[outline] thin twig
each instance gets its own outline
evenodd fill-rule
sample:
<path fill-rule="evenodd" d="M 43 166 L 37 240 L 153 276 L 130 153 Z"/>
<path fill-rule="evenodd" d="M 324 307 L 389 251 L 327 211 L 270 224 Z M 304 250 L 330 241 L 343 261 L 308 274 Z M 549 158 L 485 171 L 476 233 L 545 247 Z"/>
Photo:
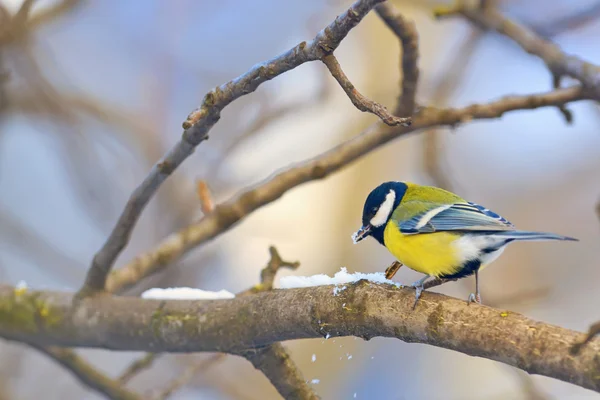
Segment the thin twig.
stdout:
<path fill-rule="evenodd" d="M 369 112 L 378 116 L 386 125 L 393 126 L 399 125 L 404 126 L 410 126 L 411 122 L 411 117 L 397 117 L 391 114 L 384 106 L 369 99 L 356 90 L 354 86 L 350 81 L 341 68 L 341 66 L 333 54 L 330 54 L 325 56 L 321 59 L 328 69 L 331 74 L 336 80 L 350 99 L 356 108 L 364 112 Z"/>
<path fill-rule="evenodd" d="M 415 100 L 419 75 L 418 62 L 418 49 L 419 39 L 415 24 L 403 17 L 401 13 L 390 3 L 386 2 L 376 6 L 375 10 L 379 16 L 394 33 L 400 39 L 402 51 L 400 63 L 400 68 L 402 76 L 401 81 L 401 91 L 398 100 L 398 104 L 395 112 L 399 115 L 412 115 L 415 107 Z"/>
<path fill-rule="evenodd" d="M 239 77 L 213 90 L 205 95 L 202 105 L 189 115 L 183 126 L 185 130 L 180 141 L 168 152 L 160 162 L 153 167 L 150 173 L 132 194 L 114 228 L 102 248 L 95 254 L 84 284 L 78 295 L 78 299 L 105 289 L 107 277 L 119 255 L 129 241 L 133 229 L 146 205 L 165 179 L 189 156 L 200 143 L 208 138 L 208 131 L 219 121 L 221 111 L 234 100 L 257 89 L 259 85 L 306 62 L 318 60 L 332 53 L 347 35 L 375 5 L 384 0 L 358 0 L 345 12 L 340 15 L 328 26 L 324 29 L 309 43 L 303 42 L 277 57 L 254 67 Z"/>
<path fill-rule="evenodd" d="M 137 375 L 142 371 L 150 368 L 156 360 L 161 355 L 157 353 L 148 353 L 139 359 L 130 364 L 117 380 L 124 385 L 128 383 L 133 377 Z"/>
<path fill-rule="evenodd" d="M 570 14 L 564 15 L 552 20 L 531 26 L 531 29 L 537 33 L 538 35 L 547 40 L 566 32 L 575 30 L 595 21 L 600 17 L 600 1 L 596 1 L 596 2 L 577 10 Z"/>
<path fill-rule="evenodd" d="M 444 66 L 445 71 L 443 75 L 435 85 L 434 93 L 432 95 L 433 100 L 437 106 L 447 106 L 450 98 L 463 79 L 464 75 L 468 70 L 468 65 L 483 35 L 482 30 L 473 30 L 465 40 L 460 45 L 454 53 L 452 60 Z M 423 157 L 422 155 L 423 169 L 432 180 L 433 185 L 450 191 L 456 191 L 455 183 L 456 179 L 452 179 L 447 166 L 443 157 L 444 153 L 442 147 L 443 139 L 441 129 L 432 129 L 422 135 L 423 147 Z"/>
<path fill-rule="evenodd" d="M 553 76 L 569 76 L 578 80 L 595 94 L 596 99 L 600 98 L 600 67 L 575 56 L 566 54 L 555 44 L 540 37 L 532 30 L 507 18 L 494 7 L 483 8 L 470 6 L 464 1 L 458 1 L 457 7 L 440 8 L 435 11 L 436 17 L 442 17 L 460 14 L 476 25 L 487 30 L 493 30 L 508 37 L 513 40 L 527 52 L 542 59 L 550 70 Z"/>
<path fill-rule="evenodd" d="M 49 357 L 62 366 L 79 380 L 84 385 L 113 400 L 140 400 L 144 398 L 122 386 L 121 382 L 112 379 L 96 369 L 90 364 L 76 354 L 73 350 L 69 349 L 54 347 L 43 347 L 32 342 L 27 344 Z"/>
<path fill-rule="evenodd" d="M 535 95 L 505 97 L 487 104 L 475 104 L 461 109 L 424 109 L 415 118 L 412 127 L 392 128 L 379 123 L 353 138 L 314 158 L 293 166 L 277 174 L 254 187 L 249 188 L 233 198 L 217 206 L 214 212 L 195 223 L 171 235 L 153 250 L 139 256 L 124 267 L 113 272 L 108 281 L 107 290 L 111 292 L 121 291 L 135 284 L 141 279 L 162 270 L 192 249 L 226 231 L 233 225 L 257 209 L 276 200 L 289 190 L 304 183 L 320 179 L 343 168 L 362 156 L 394 139 L 404 136 L 412 132 L 437 126 L 454 126 L 471 120 L 497 118 L 510 111 L 552 106 L 589 98 L 589 94 L 579 87 L 572 87 Z"/>
<path fill-rule="evenodd" d="M 164 400 L 188 383 L 195 375 L 215 365 L 215 364 L 224 360 L 227 355 L 220 353 L 212 355 L 208 358 L 196 361 L 186 368 L 180 376 L 173 380 L 161 391 L 157 395 L 153 396 L 153 400 Z"/>
<path fill-rule="evenodd" d="M 214 211 L 215 206 L 213 198 L 210 190 L 206 182 L 202 180 L 198 180 L 196 185 L 197 191 L 197 195 L 200 202 L 202 211 L 205 215 L 210 213 Z"/>

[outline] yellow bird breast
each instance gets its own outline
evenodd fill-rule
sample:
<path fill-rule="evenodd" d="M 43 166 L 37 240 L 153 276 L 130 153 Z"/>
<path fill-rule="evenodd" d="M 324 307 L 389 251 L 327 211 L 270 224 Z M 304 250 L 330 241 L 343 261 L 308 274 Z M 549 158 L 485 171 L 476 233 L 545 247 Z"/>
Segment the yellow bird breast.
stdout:
<path fill-rule="evenodd" d="M 454 274 L 461 268 L 463 261 L 459 250 L 455 245 L 455 241 L 461 237 L 456 234 L 445 232 L 439 232 L 423 234 L 404 235 L 400 231 L 394 221 L 390 220 L 387 224 L 384 231 L 384 242 L 385 246 L 401 263 L 414 270 L 431 276 L 450 275 Z"/>

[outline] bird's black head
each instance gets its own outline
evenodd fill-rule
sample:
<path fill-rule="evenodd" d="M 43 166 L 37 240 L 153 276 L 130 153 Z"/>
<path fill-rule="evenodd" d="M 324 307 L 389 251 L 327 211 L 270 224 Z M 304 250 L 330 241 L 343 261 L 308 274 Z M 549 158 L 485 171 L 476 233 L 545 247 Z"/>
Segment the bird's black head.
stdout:
<path fill-rule="evenodd" d="M 372 236 L 383 245 L 383 233 L 387 222 L 395 209 L 400 203 L 407 189 L 407 185 L 402 182 L 385 182 L 373 190 L 368 196 L 363 207 L 362 222 L 362 226 L 352 237 L 355 244 L 368 236 Z"/>

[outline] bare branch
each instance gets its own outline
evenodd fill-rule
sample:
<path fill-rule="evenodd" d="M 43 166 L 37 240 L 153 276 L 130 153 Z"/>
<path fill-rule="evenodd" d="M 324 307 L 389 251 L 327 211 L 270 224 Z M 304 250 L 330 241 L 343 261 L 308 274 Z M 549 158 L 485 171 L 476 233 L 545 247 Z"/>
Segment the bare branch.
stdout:
<path fill-rule="evenodd" d="M 401 92 L 398 101 L 398 105 L 395 113 L 401 115 L 412 115 L 415 107 L 415 100 L 419 75 L 418 62 L 418 34 L 414 22 L 406 20 L 392 4 L 388 3 L 383 3 L 376 6 L 375 10 L 379 16 L 395 34 L 400 39 L 402 50 L 401 63 L 401 71 L 402 75 L 401 84 Z"/>
<path fill-rule="evenodd" d="M 267 265 L 261 272 L 261 290 L 272 290 L 273 288 L 274 280 L 277 273 L 280 268 L 288 268 L 294 270 L 296 270 L 301 264 L 297 261 L 292 262 L 283 260 L 274 246 L 269 247 L 270 259 Z"/>
<path fill-rule="evenodd" d="M 355 106 L 355 107 L 364 112 L 369 112 L 376 115 L 386 124 L 392 126 L 400 125 L 405 126 L 410 126 L 412 118 L 408 117 L 403 118 L 392 115 L 385 107 L 380 104 L 370 100 L 356 90 L 354 86 L 350 81 L 341 68 L 341 66 L 333 54 L 330 54 L 323 57 L 321 60 L 325 64 L 332 75 L 340 85 Z"/>
<path fill-rule="evenodd" d="M 320 179 L 339 170 L 369 152 L 395 139 L 416 131 L 437 126 L 453 126 L 476 119 L 500 118 L 506 112 L 558 105 L 589 98 L 589 94 L 580 87 L 571 87 L 537 95 L 505 97 L 487 104 L 475 104 L 461 109 L 424 109 L 421 113 L 417 114 L 411 127 L 393 128 L 378 123 L 363 133 L 314 158 L 293 166 L 257 185 L 244 191 L 228 201 L 217 206 L 214 212 L 195 223 L 171 235 L 154 250 L 139 256 L 123 268 L 113 272 L 107 284 L 107 291 L 117 292 L 133 285 L 141 279 L 162 270 L 193 248 L 221 234 L 255 210 L 278 199 L 287 191 L 304 183 Z"/>
<path fill-rule="evenodd" d="M 82 384 L 102 394 L 110 399 L 119 400 L 141 400 L 142 397 L 127 389 L 122 386 L 121 382 L 113 380 L 96 369 L 82 358 L 77 355 L 73 350 L 54 347 L 43 347 L 31 342 L 29 345 L 55 361 L 76 377 Z"/>
<path fill-rule="evenodd" d="M 0 335 L 8 339 L 35 343 L 46 346 L 92 347 L 116 350 L 168 352 L 222 352 L 239 354 L 280 341 L 327 336 L 392 337 L 408 342 L 424 343 L 502 362 L 531 373 L 552 377 L 600 392 L 600 373 L 600 341 L 590 341 L 575 358 L 570 353 L 571 346 L 581 334 L 571 330 L 532 320 L 516 313 L 472 304 L 442 295 L 428 292 L 423 294 L 417 311 L 413 313 L 414 292 L 410 289 L 361 281 L 334 295 L 331 286 L 269 291 L 253 295 L 213 301 L 155 300 L 105 295 L 87 298 L 74 305 L 72 294 L 46 291 L 29 291 L 16 295 L 14 287 L 0 287 Z M 250 314 L 252 318 L 239 318 Z"/>
<path fill-rule="evenodd" d="M 592 340 L 595 336 L 600 335 L 600 321 L 590 326 L 589 331 L 581 341 L 579 341 L 572 345 L 571 350 L 571 354 L 575 355 L 581 352 L 581 349 Z"/>
<path fill-rule="evenodd" d="M 284 399 L 289 400 L 317 400 L 319 398 L 303 378 L 299 372 L 297 367 L 289 355 L 280 343 L 275 343 L 266 347 L 247 350 L 240 354 L 247 359 L 270 380 Z"/>
<path fill-rule="evenodd" d="M 440 8 L 435 13 L 437 17 L 442 17 L 460 14 L 476 25 L 486 30 L 493 30 L 512 39 L 527 52 L 542 59 L 550 70 L 553 76 L 569 76 L 578 80 L 593 92 L 596 99 L 600 99 L 600 67 L 583 60 L 576 56 L 565 54 L 558 46 L 551 42 L 543 39 L 530 29 L 507 18 L 494 7 L 470 7 L 463 1 L 459 1 L 457 7 L 444 9 Z"/>
<path fill-rule="evenodd" d="M 240 353 L 267 377 L 284 399 L 293 400 L 307 400 L 318 399 L 317 395 L 304 379 L 298 368 L 293 361 L 281 343 L 275 343 L 262 347 L 249 349 Z M 269 250 L 270 254 L 270 260 L 261 272 L 261 283 L 250 289 L 237 295 L 239 296 L 246 296 L 260 292 L 272 290 L 275 277 L 279 269 L 286 267 L 294 270 L 300 266 L 299 262 L 289 262 L 283 260 L 274 246 L 270 246 Z"/>
<path fill-rule="evenodd" d="M 185 130 L 180 141 L 168 152 L 160 162 L 153 167 L 150 173 L 142 183 L 132 194 L 108 239 L 96 254 L 88 271 L 85 283 L 79 293 L 78 299 L 105 289 L 107 278 L 118 256 L 127 244 L 138 219 L 146 205 L 165 179 L 189 156 L 200 143 L 208 138 L 208 131 L 219 121 L 221 111 L 234 100 L 257 89 L 259 85 L 306 62 L 318 60 L 334 51 L 352 28 L 356 26 L 371 9 L 384 0 L 358 0 L 348 10 L 337 17 L 335 21 L 318 33 L 310 43 L 303 42 L 277 57 L 254 67 L 239 77 L 207 93 L 200 108 L 190 114 L 183 125 Z"/>
<path fill-rule="evenodd" d="M 119 376 L 118 381 L 122 384 L 127 384 L 131 379 L 142 371 L 150 368 L 156 360 L 161 355 L 156 353 L 148 353 L 139 359 L 130 364 L 124 372 Z"/>
<path fill-rule="evenodd" d="M 446 65 L 444 75 L 436 82 L 434 92 L 432 95 L 433 100 L 437 106 L 447 106 L 449 99 L 463 79 L 464 74 L 468 71 L 467 67 L 484 33 L 480 30 L 473 30 L 454 53 L 451 61 Z M 452 179 L 451 175 L 448 171 L 448 166 L 444 163 L 442 146 L 441 129 L 432 129 L 422 135 L 423 147 L 423 169 L 433 181 L 433 185 L 450 191 L 458 191 L 456 187 L 456 179 Z"/>
<path fill-rule="evenodd" d="M 577 10 L 571 14 L 566 15 L 562 15 L 558 18 L 539 24 L 535 25 L 531 27 L 538 35 L 545 39 L 551 39 L 551 38 L 561 34 L 584 26 L 598 19 L 600 15 L 600 2 L 596 0 L 596 2 Z"/>
<path fill-rule="evenodd" d="M 192 363 L 180 376 L 169 383 L 169 385 L 152 398 L 155 400 L 162 400 L 166 399 L 190 381 L 197 374 L 211 367 L 215 364 L 224 360 L 226 354 L 218 353 L 206 359 L 199 360 Z"/>

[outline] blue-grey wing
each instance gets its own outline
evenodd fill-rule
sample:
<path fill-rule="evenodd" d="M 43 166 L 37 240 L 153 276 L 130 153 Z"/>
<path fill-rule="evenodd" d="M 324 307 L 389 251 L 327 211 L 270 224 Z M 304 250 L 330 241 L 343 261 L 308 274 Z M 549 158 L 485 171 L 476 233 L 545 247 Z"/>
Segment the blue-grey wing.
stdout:
<path fill-rule="evenodd" d="M 515 229 L 513 225 L 504 218 L 484 207 L 474 203 L 469 202 L 447 205 L 441 205 L 418 215 L 412 218 L 399 222 L 400 229 L 404 234 L 429 233 L 443 231 L 471 231 L 475 232 L 480 231 L 510 231 Z"/>

